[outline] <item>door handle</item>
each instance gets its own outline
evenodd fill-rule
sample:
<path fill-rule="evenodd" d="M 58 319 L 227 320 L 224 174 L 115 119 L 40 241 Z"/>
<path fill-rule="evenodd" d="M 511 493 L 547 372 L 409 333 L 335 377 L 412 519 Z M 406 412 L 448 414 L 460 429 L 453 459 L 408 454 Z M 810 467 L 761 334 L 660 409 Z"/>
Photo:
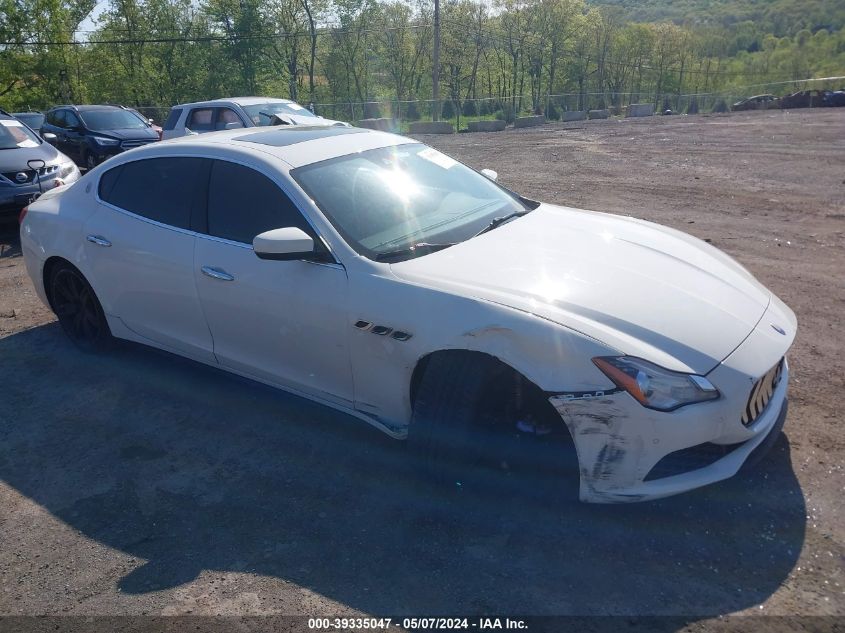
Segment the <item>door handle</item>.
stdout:
<path fill-rule="evenodd" d="M 213 267 L 207 266 L 202 266 L 201 270 L 203 274 L 212 278 L 223 281 L 234 281 L 235 277 L 228 273 L 222 270 Z"/>
<path fill-rule="evenodd" d="M 102 247 L 111 247 L 112 243 L 103 237 L 98 235 L 87 235 L 87 241 Z"/>

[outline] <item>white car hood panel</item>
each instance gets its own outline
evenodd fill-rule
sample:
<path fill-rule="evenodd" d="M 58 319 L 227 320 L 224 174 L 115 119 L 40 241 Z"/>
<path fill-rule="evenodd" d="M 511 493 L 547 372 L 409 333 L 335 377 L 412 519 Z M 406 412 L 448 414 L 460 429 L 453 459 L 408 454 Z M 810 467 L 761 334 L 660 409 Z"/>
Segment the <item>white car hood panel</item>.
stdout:
<path fill-rule="evenodd" d="M 392 265 L 393 272 L 401 279 L 506 305 L 536 315 L 586 334 L 625 354 L 641 356 L 674 370 L 707 373 L 729 354 L 749 335 L 767 308 L 772 294 L 731 258 L 706 243 L 678 231 L 632 218 L 541 204 L 536 210 L 485 234 L 439 252 Z"/>

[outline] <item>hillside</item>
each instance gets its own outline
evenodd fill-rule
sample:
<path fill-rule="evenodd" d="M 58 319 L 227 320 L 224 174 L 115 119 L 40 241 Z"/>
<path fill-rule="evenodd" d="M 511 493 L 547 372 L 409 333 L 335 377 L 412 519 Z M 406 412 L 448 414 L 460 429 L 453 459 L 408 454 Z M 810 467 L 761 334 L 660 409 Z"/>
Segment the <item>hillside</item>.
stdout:
<path fill-rule="evenodd" d="M 624 17 L 632 21 L 643 22 L 671 21 L 680 24 L 692 25 L 733 26 L 743 22 L 751 21 L 759 32 L 772 33 L 778 36 L 793 35 L 804 28 L 814 32 L 822 29 L 837 30 L 845 26 L 845 4 L 840 0 L 587 0 L 593 6 L 617 7 Z"/>

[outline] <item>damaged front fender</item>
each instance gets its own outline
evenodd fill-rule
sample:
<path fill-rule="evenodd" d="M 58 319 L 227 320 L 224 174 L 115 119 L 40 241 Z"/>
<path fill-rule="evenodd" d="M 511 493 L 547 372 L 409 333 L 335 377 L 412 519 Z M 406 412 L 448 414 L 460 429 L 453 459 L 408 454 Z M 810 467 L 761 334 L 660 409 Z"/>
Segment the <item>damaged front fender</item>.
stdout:
<path fill-rule="evenodd" d="M 734 476 L 750 454 L 772 434 L 780 433 L 787 408 L 788 365 L 784 365 L 784 374 L 765 410 L 752 425 L 746 427 L 739 421 L 744 401 L 743 389 L 731 390 L 718 400 L 681 408 L 671 412 L 661 412 L 643 407 L 626 392 L 583 394 L 551 394 L 549 399 L 569 429 L 578 455 L 580 476 L 580 500 L 594 503 L 624 503 L 671 496 Z M 731 446 L 722 456 L 707 464 L 690 463 L 690 469 L 674 475 L 651 479 L 647 477 L 657 463 L 671 453 L 708 444 Z M 713 374 L 725 380 L 728 369 L 723 367 Z"/>
<path fill-rule="evenodd" d="M 646 451 L 643 435 L 631 432 L 631 416 L 621 399 L 630 397 L 618 392 L 610 395 L 574 398 L 563 396 L 555 396 L 549 399 L 567 425 L 574 442 L 579 460 L 580 480 L 580 500 L 591 502 L 604 502 L 637 501 L 639 497 L 622 496 L 614 492 L 635 485 L 641 478 L 639 469 Z"/>

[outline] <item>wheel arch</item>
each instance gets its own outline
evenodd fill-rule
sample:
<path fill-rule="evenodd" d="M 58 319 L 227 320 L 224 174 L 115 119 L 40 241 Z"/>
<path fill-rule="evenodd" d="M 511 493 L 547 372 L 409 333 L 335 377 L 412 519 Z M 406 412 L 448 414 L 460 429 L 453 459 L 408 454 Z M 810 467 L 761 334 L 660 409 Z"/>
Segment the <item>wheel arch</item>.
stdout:
<path fill-rule="evenodd" d="M 80 269 L 69 260 L 61 256 L 53 255 L 48 258 L 45 262 L 42 269 L 42 281 L 46 298 L 51 309 L 55 311 L 52 294 L 52 290 L 50 282 L 51 277 L 58 268 L 63 267 L 71 268 L 82 276 L 90 285 L 90 281 Z"/>
<path fill-rule="evenodd" d="M 510 363 L 488 352 L 479 350 L 447 348 L 433 351 L 426 354 L 419 359 L 412 372 L 409 387 L 409 395 L 412 412 L 414 407 L 417 394 L 422 380 L 430 366 L 431 360 L 437 357 L 472 358 L 473 364 L 484 365 L 486 370 L 492 376 L 499 378 L 504 374 L 509 374 L 513 376 L 515 381 L 520 380 L 528 399 L 526 405 L 540 409 L 543 415 L 561 422 L 561 426 L 568 429 L 562 422 L 549 399 L 550 395 L 529 377 Z"/>

